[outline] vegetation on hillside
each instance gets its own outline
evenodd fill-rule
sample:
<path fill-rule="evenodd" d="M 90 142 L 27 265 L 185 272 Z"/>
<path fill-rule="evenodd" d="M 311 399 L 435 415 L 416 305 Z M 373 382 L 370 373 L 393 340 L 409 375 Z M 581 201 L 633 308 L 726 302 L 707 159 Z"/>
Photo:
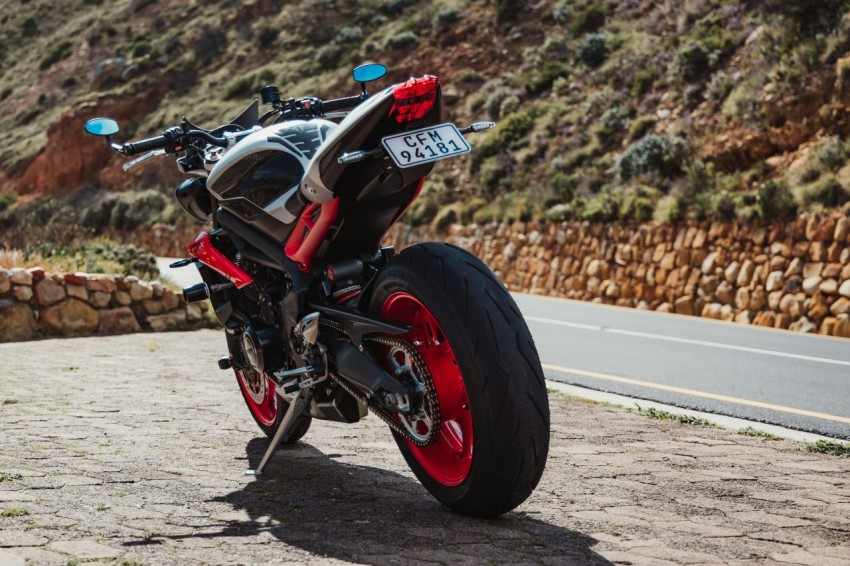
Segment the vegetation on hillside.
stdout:
<path fill-rule="evenodd" d="M 117 194 L 104 179 L 82 180 L 48 202 L 15 197 L 15 181 L 46 143 L 48 127 L 67 109 L 98 100 L 153 99 L 152 109 L 123 124 L 125 135 L 147 136 L 177 122 L 184 113 L 196 123 L 213 127 L 239 111 L 263 84 L 276 83 L 287 96 L 340 96 L 354 92 L 347 71 L 365 60 L 383 61 L 393 72 L 378 87 L 414 74 L 434 73 L 442 78 L 448 119 L 464 123 L 477 119 L 496 119 L 498 127 L 472 139 L 473 155 L 441 164 L 405 218 L 414 224 L 530 219 L 645 220 L 782 217 L 803 209 L 844 207 L 850 198 L 850 10 L 845 0 L 693 0 L 650 2 L 643 0 L 390 0 L 290 2 L 219 0 L 199 6 L 168 0 L 0 0 L 0 126 L 6 134 L 0 153 L 0 231 L 27 221 L 51 223 L 67 219 L 91 233 L 178 218 L 167 187 L 155 174 L 173 164 L 153 164 L 134 193 Z M 83 189 L 86 199 L 70 194 Z"/>

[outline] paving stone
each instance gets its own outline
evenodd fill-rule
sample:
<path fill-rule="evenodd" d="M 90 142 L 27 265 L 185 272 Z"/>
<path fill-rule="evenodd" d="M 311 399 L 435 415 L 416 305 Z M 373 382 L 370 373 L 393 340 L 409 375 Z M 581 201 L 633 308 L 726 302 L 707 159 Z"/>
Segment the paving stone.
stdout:
<path fill-rule="evenodd" d="M 52 542 L 49 546 L 50 549 L 69 555 L 82 560 L 119 557 L 124 552 L 90 540 L 64 540 Z"/>
<path fill-rule="evenodd" d="M 769 555 L 771 559 L 781 563 L 786 563 L 819 566 L 850 566 L 850 559 L 847 559 L 815 553 L 805 549 L 799 549 L 786 553 L 777 553 Z"/>
<path fill-rule="evenodd" d="M 0 564 L 7 566 L 25 566 L 26 558 L 17 552 L 15 553 L 5 550 L 0 549 Z"/>
<path fill-rule="evenodd" d="M 386 427 L 372 416 L 353 426 L 316 420 L 304 440 L 276 454 L 263 481 L 245 477 L 242 471 L 258 462 L 268 441 L 255 426 L 229 376 L 225 382 L 213 362 L 225 351 L 224 336 L 214 330 L 164 335 L 144 334 L 0 344 L 0 356 L 9 361 L 0 377 L 0 398 L 13 397 L 27 401 L 3 407 L 0 422 L 3 438 L 0 471 L 18 470 L 22 477 L 0 483 L 0 507 L 27 507 L 30 516 L 0 520 L 0 546 L 35 564 L 64 564 L 71 560 L 108 564 L 119 556 L 142 564 L 251 563 L 345 564 L 354 562 L 416 564 L 431 560 L 463 564 L 497 563 L 602 564 L 607 560 L 633 564 L 762 563 L 807 552 L 799 558 L 843 559 L 850 530 L 850 466 L 830 456 L 804 452 L 793 442 L 766 443 L 723 430 L 652 421 L 620 409 L 585 404 L 550 394 L 553 427 L 550 458 L 537 490 L 516 510 L 493 522 L 456 516 L 434 500 L 412 476 Z M 56 394 L 45 398 L 30 377 L 50 374 Z"/>

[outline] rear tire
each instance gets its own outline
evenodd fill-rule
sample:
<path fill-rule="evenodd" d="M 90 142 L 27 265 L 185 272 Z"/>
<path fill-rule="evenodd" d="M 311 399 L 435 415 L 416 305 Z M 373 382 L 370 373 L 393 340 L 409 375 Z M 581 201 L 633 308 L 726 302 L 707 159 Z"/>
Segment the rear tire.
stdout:
<path fill-rule="evenodd" d="M 396 441 L 411 470 L 434 497 L 456 512 L 477 517 L 493 517 L 515 508 L 529 496 L 542 475 L 549 448 L 549 406 L 543 373 L 531 335 L 512 297 L 482 262 L 464 250 L 444 244 L 429 243 L 411 246 L 390 261 L 378 276 L 370 302 L 370 313 L 413 326 L 409 334 L 395 337 L 422 343 L 418 350 L 433 379 L 438 396 L 442 420 L 440 436 L 433 444 L 420 449 L 395 433 Z"/>

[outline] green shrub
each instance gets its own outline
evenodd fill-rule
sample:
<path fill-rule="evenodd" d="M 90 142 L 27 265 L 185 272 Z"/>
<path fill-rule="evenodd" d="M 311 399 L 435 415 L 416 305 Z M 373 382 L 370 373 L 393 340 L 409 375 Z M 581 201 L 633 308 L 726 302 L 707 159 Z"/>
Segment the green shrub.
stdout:
<path fill-rule="evenodd" d="M 432 27 L 437 31 L 445 31 L 461 19 L 461 11 L 455 7 L 444 7 L 435 14 L 432 20 Z"/>
<path fill-rule="evenodd" d="M 770 180 L 761 185 L 758 190 L 758 205 L 761 217 L 767 219 L 783 218 L 793 216 L 796 212 L 797 206 L 789 189 L 787 183 Z"/>
<path fill-rule="evenodd" d="M 551 222 L 559 222 L 571 219 L 573 216 L 573 210 L 570 204 L 566 203 L 560 203 L 554 205 L 545 211 L 544 216 L 545 219 Z"/>
<path fill-rule="evenodd" d="M 520 103 L 519 97 L 514 96 L 509 96 L 503 100 L 499 108 L 499 117 L 504 118 L 518 110 Z"/>
<path fill-rule="evenodd" d="M 677 195 L 668 195 L 663 197 L 657 202 L 653 216 L 654 220 L 658 222 L 664 222 L 671 223 L 681 221 L 684 217 L 685 207 L 681 197 Z"/>
<path fill-rule="evenodd" d="M 387 48 L 394 50 L 400 50 L 411 46 L 418 42 L 418 36 L 412 31 L 404 31 L 388 39 L 386 44 Z"/>
<path fill-rule="evenodd" d="M 388 0 L 384 6 L 384 11 L 393 14 L 399 14 L 406 8 L 417 3 L 417 0 Z"/>
<path fill-rule="evenodd" d="M 404 218 L 410 225 L 415 226 L 425 225 L 432 221 L 440 209 L 439 203 L 435 195 L 424 195 L 415 201 L 406 212 Z"/>
<path fill-rule="evenodd" d="M 803 193 L 803 201 L 806 206 L 819 205 L 829 208 L 839 207 L 850 200 L 850 194 L 833 175 L 827 175 L 806 187 Z"/>
<path fill-rule="evenodd" d="M 354 44 L 362 42 L 363 35 L 361 29 L 355 26 L 342 27 L 335 36 L 334 41 L 341 44 Z"/>
<path fill-rule="evenodd" d="M 500 116 L 502 103 L 509 97 L 513 96 L 512 91 L 506 87 L 502 86 L 498 86 L 488 95 L 484 105 L 484 109 L 492 120 L 498 120 Z"/>
<path fill-rule="evenodd" d="M 571 26 L 571 30 L 575 36 L 579 36 L 583 34 L 597 32 L 605 23 L 607 14 L 604 8 L 595 3 L 580 11 L 575 17 Z"/>
<path fill-rule="evenodd" d="M 610 222 L 617 219 L 619 210 L 619 204 L 613 195 L 606 193 L 600 193 L 588 201 L 581 213 L 581 218 L 587 221 L 596 223 L 601 222 Z"/>
<path fill-rule="evenodd" d="M 717 71 L 712 75 L 706 90 L 706 98 L 720 102 L 724 101 L 731 92 L 735 85 L 734 81 L 723 71 Z"/>
<path fill-rule="evenodd" d="M 497 24 L 504 24 L 512 22 L 516 19 L 524 4 L 524 0 L 494 0 L 496 17 Z"/>
<path fill-rule="evenodd" d="M 846 144 L 838 137 L 832 137 L 825 142 L 818 150 L 817 156 L 819 161 L 831 171 L 836 171 L 847 162 L 848 153 Z"/>
<path fill-rule="evenodd" d="M 64 40 L 52 46 L 39 63 L 39 69 L 43 71 L 47 70 L 55 64 L 65 59 L 71 55 L 73 46 L 71 42 L 67 40 Z"/>
<path fill-rule="evenodd" d="M 630 89 L 631 97 L 638 98 L 649 92 L 658 76 L 658 72 L 653 68 L 639 69 L 635 74 Z"/>
<path fill-rule="evenodd" d="M 669 69 L 669 73 L 675 80 L 686 83 L 702 80 L 706 77 L 711 69 L 712 63 L 712 56 L 708 49 L 700 42 L 693 40 L 688 40 L 679 48 Z"/>
<path fill-rule="evenodd" d="M 459 218 L 457 210 L 454 207 L 451 206 L 445 207 L 438 212 L 434 218 L 431 225 L 434 230 L 438 232 L 443 232 L 449 228 L 449 226 L 458 222 Z"/>
<path fill-rule="evenodd" d="M 36 21 L 33 17 L 29 17 L 23 22 L 21 30 L 24 37 L 30 38 L 34 37 L 38 32 L 38 26 Z"/>
<path fill-rule="evenodd" d="M 657 122 L 657 120 L 654 116 L 648 115 L 642 115 L 634 120 L 629 129 L 629 140 L 636 141 L 643 137 L 652 130 Z"/>
<path fill-rule="evenodd" d="M 15 203 L 18 199 L 18 195 L 13 192 L 10 191 L 6 192 L 0 192 L 0 211 L 4 211 Z"/>
<path fill-rule="evenodd" d="M 527 94 L 532 96 L 540 94 L 550 89 L 555 80 L 559 78 L 568 77 L 570 73 L 570 69 L 568 65 L 559 61 L 549 60 L 536 67 L 533 68 L 522 76 L 523 86 Z"/>
<path fill-rule="evenodd" d="M 555 20 L 561 23 L 569 21 L 572 11 L 569 3 L 563 0 L 553 7 L 552 11 L 552 15 Z"/>
<path fill-rule="evenodd" d="M 316 53 L 316 61 L 324 68 L 335 68 L 339 66 L 345 49 L 344 47 L 336 43 L 330 43 L 319 48 Z"/>
<path fill-rule="evenodd" d="M 608 50 L 606 44 L 606 38 L 605 34 L 599 33 L 592 33 L 585 36 L 579 47 L 579 56 L 584 63 L 590 67 L 594 68 L 600 66 L 605 60 L 608 54 Z"/>
<path fill-rule="evenodd" d="M 269 25 L 265 25 L 260 28 L 257 34 L 257 40 L 260 46 L 261 47 L 266 48 L 272 46 L 276 42 L 279 35 L 279 30 L 275 27 Z"/>
<path fill-rule="evenodd" d="M 616 160 L 616 167 L 620 181 L 627 181 L 644 172 L 656 172 L 666 177 L 673 177 L 682 173 L 688 152 L 686 142 L 682 138 L 654 135 L 648 135 L 629 146 L 623 154 Z"/>
<path fill-rule="evenodd" d="M 228 43 L 227 37 L 224 31 L 216 27 L 204 26 L 199 30 L 193 49 L 194 55 L 196 60 L 202 63 L 207 63 L 226 50 Z"/>
<path fill-rule="evenodd" d="M 508 176 L 510 172 L 503 159 L 498 156 L 486 158 L 481 164 L 478 173 L 479 182 L 488 194 L 492 194 L 496 193 Z"/>

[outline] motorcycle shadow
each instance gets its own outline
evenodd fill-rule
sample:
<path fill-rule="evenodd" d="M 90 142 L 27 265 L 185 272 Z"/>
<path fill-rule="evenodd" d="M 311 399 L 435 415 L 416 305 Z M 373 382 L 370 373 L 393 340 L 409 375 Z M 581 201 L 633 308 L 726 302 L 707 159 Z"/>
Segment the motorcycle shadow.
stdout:
<path fill-rule="evenodd" d="M 300 442 L 279 450 L 270 462 L 263 477 L 226 496 L 225 500 L 236 508 L 246 511 L 254 521 L 238 525 L 241 535 L 265 531 L 285 543 L 318 555 L 367 564 L 436 562 L 501 563 L 534 562 L 596 564 L 611 564 L 590 549 L 597 541 L 589 536 L 534 518 L 527 512 L 512 512 L 494 520 L 483 520 L 458 515 L 440 504 L 414 478 L 384 469 L 341 462 L 341 454 L 325 454 L 306 443 Z M 258 464 L 269 441 L 256 437 L 247 444 L 248 460 L 252 468 Z"/>

